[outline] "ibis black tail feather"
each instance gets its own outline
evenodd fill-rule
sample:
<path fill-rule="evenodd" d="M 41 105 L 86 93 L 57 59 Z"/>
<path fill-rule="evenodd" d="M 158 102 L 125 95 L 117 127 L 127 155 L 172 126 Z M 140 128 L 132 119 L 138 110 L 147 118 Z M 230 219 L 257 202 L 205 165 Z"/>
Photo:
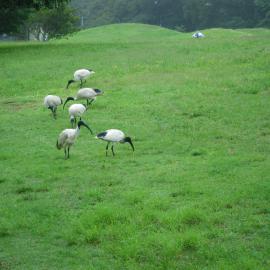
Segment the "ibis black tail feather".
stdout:
<path fill-rule="evenodd" d="M 57 139 L 56 145 L 57 149 L 59 149 L 60 151 L 61 147 L 58 143 L 58 140 Z"/>
<path fill-rule="evenodd" d="M 97 133 L 96 138 L 100 138 L 101 139 L 105 137 L 107 133 L 108 132 L 102 132 L 98 134 Z"/>

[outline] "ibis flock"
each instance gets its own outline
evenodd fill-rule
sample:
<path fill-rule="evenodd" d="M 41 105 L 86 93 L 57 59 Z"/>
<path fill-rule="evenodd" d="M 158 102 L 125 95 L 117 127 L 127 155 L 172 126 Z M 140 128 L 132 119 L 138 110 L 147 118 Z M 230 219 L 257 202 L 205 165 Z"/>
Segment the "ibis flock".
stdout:
<path fill-rule="evenodd" d="M 95 88 L 82 88 L 88 77 L 95 73 L 92 69 L 80 69 L 74 72 L 73 79 L 69 80 L 66 87 L 67 90 L 71 83 L 78 82 L 80 81 L 80 88 L 77 93 L 76 96 L 72 97 L 71 96 L 67 97 L 64 103 L 60 97 L 55 95 L 47 95 L 44 99 L 44 106 L 51 110 L 54 119 L 56 119 L 56 115 L 57 107 L 63 104 L 63 111 L 68 101 L 74 101 L 85 100 L 86 104 L 77 103 L 70 106 L 68 110 L 69 118 L 72 128 L 68 128 L 63 130 L 59 135 L 56 144 L 57 149 L 63 149 L 65 154 L 65 159 L 69 159 L 69 154 L 70 148 L 74 143 L 80 132 L 80 128 L 83 126 L 86 127 L 93 135 L 93 132 L 89 125 L 84 121 L 82 119 L 83 114 L 85 114 L 87 110 L 93 101 L 96 100 L 96 97 L 103 94 L 102 90 Z M 130 137 L 126 137 L 122 130 L 114 129 L 109 129 L 105 131 L 98 133 L 95 138 L 103 140 L 107 142 L 106 149 L 106 156 L 108 156 L 108 151 L 110 144 L 113 157 L 115 155 L 114 148 L 114 143 L 129 143 L 134 152 L 134 146 Z"/>

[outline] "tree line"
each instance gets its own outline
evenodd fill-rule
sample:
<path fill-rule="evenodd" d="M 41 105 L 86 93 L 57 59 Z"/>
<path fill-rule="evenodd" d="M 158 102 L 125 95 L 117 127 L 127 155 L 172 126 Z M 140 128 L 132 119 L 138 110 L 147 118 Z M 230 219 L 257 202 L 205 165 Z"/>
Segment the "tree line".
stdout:
<path fill-rule="evenodd" d="M 217 27 L 234 28 L 270 27 L 270 0 L 128 0 L 34 0 L 1 0 L 0 11 L 0 33 L 15 34 L 19 33 L 28 39 L 30 33 L 38 39 L 45 39 L 62 36 L 82 28 L 92 27 L 107 24 L 115 23 L 134 22 L 158 25 L 181 31 L 192 31 L 200 29 Z"/>
<path fill-rule="evenodd" d="M 81 23 L 83 27 L 90 27 L 105 24 L 124 22 L 138 22 L 157 25 L 183 31 L 191 31 L 199 29 L 211 28 L 216 27 L 233 28 L 270 27 L 270 0 L 128 0 L 72 0 L 71 4 L 77 11 L 81 19 Z"/>

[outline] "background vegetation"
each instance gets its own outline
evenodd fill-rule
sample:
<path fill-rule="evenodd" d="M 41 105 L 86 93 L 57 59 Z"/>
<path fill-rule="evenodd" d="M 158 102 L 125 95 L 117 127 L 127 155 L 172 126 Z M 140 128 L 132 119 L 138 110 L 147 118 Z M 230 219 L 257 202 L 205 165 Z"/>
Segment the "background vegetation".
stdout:
<path fill-rule="evenodd" d="M 43 40 L 59 37 L 75 32 L 79 28 L 85 28 L 113 23 L 136 22 L 157 25 L 181 31 L 192 31 L 200 29 L 217 27 L 228 28 L 239 28 L 270 27 L 270 0 L 132 0 L 128 1 L 124 0 L 46 0 L 39 0 L 9 1 L 3 0 L 0 9 L 0 33 L 13 34 L 20 34 L 22 38 L 29 39 L 31 33 L 36 39 Z"/>
<path fill-rule="evenodd" d="M 215 27 L 236 28 L 246 28 L 259 26 L 270 27 L 270 0 L 132 0 L 128 1 L 122 0 L 72 0 L 71 5 L 76 8 L 83 21 L 84 27 L 89 27 L 112 23 L 127 22 L 138 22 L 157 25 L 183 31 L 191 31 L 195 30 Z"/>
<path fill-rule="evenodd" d="M 170 269 L 270 269 L 269 225 L 270 217 L 269 205 L 270 101 L 269 75 L 270 31 L 262 29 L 246 30 L 205 30 L 206 39 L 192 39 L 190 33 L 185 34 L 153 26 L 130 24 L 122 24 L 96 28 L 79 32 L 68 40 L 50 41 L 46 43 L 0 43 L 1 85 L 0 128 L 2 136 L 0 143 L 0 268 L 16 270 L 47 269 L 146 269 L 151 270 Z M 74 85 L 68 90 L 63 89 L 75 70 L 82 67 L 89 67 L 97 72 L 85 85 L 105 90 L 105 94 L 97 99 L 84 118 L 96 133 L 111 128 L 120 128 L 134 139 L 135 153 L 126 145 L 116 146 L 116 157 L 105 157 L 105 143 L 94 139 L 86 129 L 82 129 L 80 136 L 71 151 L 71 158 L 64 161 L 64 153 L 56 149 L 55 145 L 58 134 L 70 125 L 66 110 L 59 109 L 57 121 L 52 118 L 49 110 L 43 108 L 43 97 L 48 94 L 57 94 L 64 98 L 76 93 L 78 85 Z"/>
<path fill-rule="evenodd" d="M 37 40 L 45 40 L 52 38 L 60 37 L 76 31 L 76 24 L 77 20 L 75 15 L 73 14 L 74 10 L 67 6 L 68 0 L 22 0 L 18 1 L 14 0 L 9 1 L 2 0 L 0 8 L 0 33 L 20 35 L 20 38 L 25 39 L 30 39 L 30 34 L 34 35 Z"/>

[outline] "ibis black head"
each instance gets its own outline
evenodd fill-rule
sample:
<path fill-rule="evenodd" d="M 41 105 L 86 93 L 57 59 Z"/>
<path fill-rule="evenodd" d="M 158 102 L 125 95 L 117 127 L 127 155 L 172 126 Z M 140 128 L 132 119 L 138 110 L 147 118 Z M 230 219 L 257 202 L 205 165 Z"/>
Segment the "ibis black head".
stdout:
<path fill-rule="evenodd" d="M 48 110 L 49 108 L 52 112 L 53 114 L 53 107 L 52 106 L 48 106 Z"/>
<path fill-rule="evenodd" d="M 63 110 L 67 102 L 71 100 L 76 100 L 72 97 L 67 97 L 66 101 L 64 103 L 63 108 Z"/>
<path fill-rule="evenodd" d="M 102 95 L 103 93 L 103 91 L 99 89 L 94 88 L 93 90 L 94 90 L 97 95 Z"/>
<path fill-rule="evenodd" d="M 73 80 L 69 80 L 67 84 L 66 88 L 67 90 L 70 84 L 76 82 Z"/>
<path fill-rule="evenodd" d="M 135 151 L 134 146 L 130 137 L 125 137 L 123 141 L 125 143 L 129 143 L 131 146 L 133 150 L 134 152 L 134 149 Z"/>
<path fill-rule="evenodd" d="M 78 123 L 78 128 L 80 129 L 81 126 L 85 126 L 91 133 L 92 135 L 93 133 L 91 129 L 83 120 L 80 120 Z"/>
<path fill-rule="evenodd" d="M 76 120 L 74 116 L 72 116 L 71 115 L 70 120 L 72 127 L 73 127 L 76 122 Z"/>

